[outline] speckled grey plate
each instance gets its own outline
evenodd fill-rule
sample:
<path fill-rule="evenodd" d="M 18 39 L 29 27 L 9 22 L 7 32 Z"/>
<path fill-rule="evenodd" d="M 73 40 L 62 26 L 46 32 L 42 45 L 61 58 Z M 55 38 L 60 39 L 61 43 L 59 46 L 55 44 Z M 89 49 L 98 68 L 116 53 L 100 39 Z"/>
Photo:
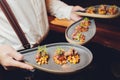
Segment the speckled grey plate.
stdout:
<path fill-rule="evenodd" d="M 20 53 L 23 53 L 25 62 L 31 65 L 40 70 L 41 70 L 53 73 L 61 73 L 59 74 L 64 73 L 69 73 L 74 72 L 78 70 L 80 70 L 84 68 L 90 64 L 93 58 L 93 56 L 90 50 L 85 47 L 78 45 L 76 45 L 68 43 L 52 43 L 54 44 L 50 44 L 46 45 L 47 49 L 47 51 L 50 57 L 48 63 L 49 64 L 39 65 L 37 64 L 35 60 L 35 56 L 36 54 L 37 48 L 30 49 L 30 50 L 23 51 Z M 58 46 L 65 49 L 66 50 L 67 50 L 72 47 L 76 50 L 77 50 L 80 55 L 80 62 L 77 64 L 72 64 L 68 63 L 64 65 L 61 66 L 61 65 L 56 64 L 53 60 L 53 56 L 55 51 Z"/>
<path fill-rule="evenodd" d="M 83 11 L 79 11 L 75 12 L 77 15 L 90 17 L 101 18 L 114 18 L 120 16 L 120 9 L 117 5 L 118 11 L 117 13 L 113 15 L 107 14 L 103 15 L 96 13 L 94 14 L 86 13 Z M 94 5 L 93 7 L 97 8 L 95 9 L 97 10 L 100 5 Z M 110 7 L 110 5 L 105 5 L 108 7 L 106 8 Z M 96 12 L 97 12 L 97 11 L 96 10 Z"/>
<path fill-rule="evenodd" d="M 91 40 L 94 36 L 96 32 L 96 27 L 95 22 L 92 18 L 92 20 L 89 21 L 91 21 L 91 25 L 89 26 L 89 30 L 87 32 L 83 32 L 81 33 L 85 35 L 85 42 L 81 43 L 79 43 L 81 42 L 77 40 L 73 40 L 71 34 L 72 36 L 72 34 L 74 31 L 76 26 L 79 25 L 81 20 L 78 21 L 73 24 L 67 28 L 65 32 L 65 36 L 67 41 L 74 44 L 78 44 L 82 45 L 86 43 Z"/>

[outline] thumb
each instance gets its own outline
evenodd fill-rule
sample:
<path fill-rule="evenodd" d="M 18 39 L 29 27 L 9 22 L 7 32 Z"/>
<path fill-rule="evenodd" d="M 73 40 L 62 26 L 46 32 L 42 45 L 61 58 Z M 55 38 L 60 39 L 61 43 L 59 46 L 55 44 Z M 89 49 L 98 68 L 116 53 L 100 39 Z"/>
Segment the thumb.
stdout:
<path fill-rule="evenodd" d="M 80 6 L 74 6 L 72 10 L 73 12 L 79 10 L 84 11 L 86 9 Z"/>
<path fill-rule="evenodd" d="M 23 60 L 23 55 L 18 52 L 14 51 L 9 55 L 12 57 L 17 60 Z"/>
<path fill-rule="evenodd" d="M 77 21 L 81 19 L 82 19 L 82 17 L 73 13 L 72 15 L 71 13 L 71 18 L 73 21 Z"/>
<path fill-rule="evenodd" d="M 10 47 L 9 50 L 9 52 L 7 52 L 9 56 L 17 60 L 22 60 L 23 59 L 23 55 L 16 51 L 14 48 Z"/>

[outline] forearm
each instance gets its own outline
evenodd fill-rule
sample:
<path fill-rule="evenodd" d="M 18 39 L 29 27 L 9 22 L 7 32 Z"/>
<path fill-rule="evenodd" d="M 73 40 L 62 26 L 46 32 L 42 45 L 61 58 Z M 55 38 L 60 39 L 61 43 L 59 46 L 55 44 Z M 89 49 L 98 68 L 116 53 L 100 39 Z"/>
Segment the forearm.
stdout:
<path fill-rule="evenodd" d="M 70 6 L 59 0 L 46 0 L 47 8 L 48 12 L 52 13 L 50 14 L 58 18 L 65 18 L 70 19 L 70 17 L 73 6 Z"/>

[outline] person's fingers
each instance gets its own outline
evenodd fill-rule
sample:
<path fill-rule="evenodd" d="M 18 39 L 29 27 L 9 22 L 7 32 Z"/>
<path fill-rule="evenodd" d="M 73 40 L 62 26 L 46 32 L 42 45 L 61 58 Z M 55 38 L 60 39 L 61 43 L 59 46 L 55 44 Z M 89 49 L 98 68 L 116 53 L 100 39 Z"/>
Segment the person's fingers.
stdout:
<path fill-rule="evenodd" d="M 9 66 L 21 68 L 31 70 L 33 69 L 33 67 L 25 63 L 14 60 L 12 59 L 13 58 L 9 59 L 9 61 L 6 66 L 6 67 Z"/>
<path fill-rule="evenodd" d="M 75 12 L 79 10 L 84 11 L 85 9 L 83 7 L 79 6 L 74 6 L 72 9 L 71 16 L 70 14 L 70 19 L 74 20 L 72 21 L 77 21 L 81 19 L 83 18 L 81 16 L 74 13 Z"/>
<path fill-rule="evenodd" d="M 10 56 L 17 60 L 22 60 L 23 59 L 23 55 L 18 52 L 17 52 L 13 50 L 9 55 Z"/>
<path fill-rule="evenodd" d="M 7 55 L 11 57 L 16 59 L 17 60 L 22 60 L 23 58 L 22 54 L 18 53 L 14 48 L 8 45 L 3 45 L 5 46 L 0 47 L 0 51 L 2 51 L 0 53 L 4 54 L 4 57 L 6 55 L 7 57 Z"/>
<path fill-rule="evenodd" d="M 77 21 L 81 19 L 81 17 L 77 16 L 76 16 L 72 18 L 72 20 Z"/>
<path fill-rule="evenodd" d="M 84 11 L 86 9 L 80 6 L 74 6 L 72 11 L 76 11 L 79 10 Z"/>
<path fill-rule="evenodd" d="M 81 19 L 82 19 L 82 17 L 73 13 L 71 16 L 71 18 L 73 21 L 77 21 Z"/>

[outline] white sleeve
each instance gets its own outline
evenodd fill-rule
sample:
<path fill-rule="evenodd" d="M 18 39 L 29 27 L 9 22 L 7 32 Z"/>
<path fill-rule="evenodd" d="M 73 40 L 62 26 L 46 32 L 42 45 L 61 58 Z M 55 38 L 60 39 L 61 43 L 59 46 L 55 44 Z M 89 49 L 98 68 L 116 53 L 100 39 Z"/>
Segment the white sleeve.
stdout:
<path fill-rule="evenodd" d="M 50 12 L 50 14 L 56 17 L 62 19 L 60 18 L 65 18 L 70 19 L 71 9 L 72 11 L 73 6 L 68 5 L 63 2 L 59 0 L 46 0 L 46 1 L 48 12 Z"/>

